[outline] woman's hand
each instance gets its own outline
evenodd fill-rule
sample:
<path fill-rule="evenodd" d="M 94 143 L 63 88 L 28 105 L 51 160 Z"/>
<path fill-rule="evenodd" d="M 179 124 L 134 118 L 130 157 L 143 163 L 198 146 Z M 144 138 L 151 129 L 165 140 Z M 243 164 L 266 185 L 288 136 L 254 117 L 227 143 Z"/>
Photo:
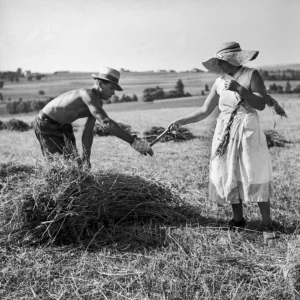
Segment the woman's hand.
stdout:
<path fill-rule="evenodd" d="M 237 81 L 233 80 L 225 80 L 224 85 L 225 89 L 228 90 L 236 92 L 238 92 L 240 86 L 241 86 Z"/>
<path fill-rule="evenodd" d="M 171 122 L 168 126 L 168 130 L 171 131 L 177 131 L 178 129 L 181 125 L 180 121 L 176 120 L 178 121 L 175 121 Z"/>

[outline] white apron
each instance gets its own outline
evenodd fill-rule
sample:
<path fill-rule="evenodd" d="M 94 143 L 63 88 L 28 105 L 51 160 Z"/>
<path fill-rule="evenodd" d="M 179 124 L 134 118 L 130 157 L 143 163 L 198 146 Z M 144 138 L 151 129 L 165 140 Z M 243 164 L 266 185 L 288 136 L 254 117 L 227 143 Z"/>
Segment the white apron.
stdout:
<path fill-rule="evenodd" d="M 219 203 L 226 203 L 235 204 L 239 203 L 240 199 L 244 202 L 265 202 L 272 198 L 274 194 L 272 172 L 272 167 L 266 139 L 263 129 L 262 130 L 257 112 L 246 102 L 239 108 L 233 122 L 230 133 L 230 139 L 226 154 L 221 157 L 218 156 L 211 159 L 210 168 L 210 185 L 209 187 L 210 199 Z M 220 96 L 219 103 L 219 107 L 221 112 L 218 118 L 212 145 L 212 157 L 213 157 L 219 144 L 222 140 L 226 126 L 229 120 L 232 111 L 239 100 L 236 93 L 224 89 L 224 79 L 232 79 L 238 81 L 241 85 L 250 90 L 251 77 L 254 70 L 246 67 L 241 67 L 233 78 L 228 75 L 220 77 L 216 79 L 217 91 Z"/>

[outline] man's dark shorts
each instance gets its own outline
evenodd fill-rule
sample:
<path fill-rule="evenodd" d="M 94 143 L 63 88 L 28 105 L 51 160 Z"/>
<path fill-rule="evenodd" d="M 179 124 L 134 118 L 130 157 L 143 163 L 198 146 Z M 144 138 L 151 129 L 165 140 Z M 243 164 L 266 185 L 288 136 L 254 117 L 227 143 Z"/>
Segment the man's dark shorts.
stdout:
<path fill-rule="evenodd" d="M 71 124 L 65 124 L 63 125 L 55 121 L 49 117 L 41 111 L 36 117 L 33 123 L 33 127 L 35 131 L 36 136 L 40 143 L 43 155 L 47 156 L 49 153 L 52 154 L 56 153 L 63 154 L 70 154 L 76 152 L 76 142 L 72 126 Z"/>

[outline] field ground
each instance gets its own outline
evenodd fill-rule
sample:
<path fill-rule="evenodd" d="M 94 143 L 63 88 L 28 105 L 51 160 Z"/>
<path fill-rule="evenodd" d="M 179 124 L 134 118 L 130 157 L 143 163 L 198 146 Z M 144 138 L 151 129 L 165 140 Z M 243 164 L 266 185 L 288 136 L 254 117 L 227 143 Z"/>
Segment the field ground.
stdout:
<path fill-rule="evenodd" d="M 133 227 L 115 227 L 114 234 L 123 233 L 125 237 L 123 243 L 115 243 L 113 234 L 107 245 L 92 252 L 71 246 L 51 247 L 42 246 L 34 247 L 3 244 L 6 238 L 1 236 L 0 261 L 0 298 L 5 299 L 180 299 L 220 299 L 224 300 L 257 299 L 279 300 L 300 299 L 300 180 L 300 143 L 300 98 L 276 97 L 284 105 L 289 117 L 285 121 L 275 116 L 267 109 L 260 115 L 264 129 L 275 129 L 292 143 L 282 148 L 270 148 L 274 174 L 275 198 L 272 202 L 272 216 L 279 234 L 278 238 L 266 245 L 259 227 L 260 218 L 257 205 L 245 205 L 245 215 L 248 222 L 247 229 L 240 231 L 228 231 L 225 226 L 232 215 L 229 206 L 217 207 L 207 200 L 208 179 L 211 139 L 215 122 L 215 115 L 204 121 L 186 126 L 198 137 L 185 142 L 159 143 L 152 147 L 156 154 L 152 157 L 142 157 L 125 143 L 113 137 L 95 137 L 92 155 L 92 172 L 111 170 L 126 174 L 135 174 L 147 179 L 154 179 L 176 192 L 194 212 L 185 223 L 159 224 L 137 224 Z M 166 126 L 173 120 L 194 111 L 204 100 L 195 96 L 188 105 L 186 99 L 143 104 L 131 104 L 131 109 L 122 104 L 106 105 L 109 116 L 115 120 L 132 126 L 140 135 L 152 126 Z M 0 131 L 0 162 L 35 167 L 43 162 L 34 131 L 22 132 Z M 78 150 L 82 148 L 80 140 L 83 120 L 75 123 Z M 29 123 L 34 118 L 32 114 L 16 116 Z M 2 116 L 0 120 L 7 120 L 13 116 Z M 159 78 L 156 84 L 160 85 Z"/>

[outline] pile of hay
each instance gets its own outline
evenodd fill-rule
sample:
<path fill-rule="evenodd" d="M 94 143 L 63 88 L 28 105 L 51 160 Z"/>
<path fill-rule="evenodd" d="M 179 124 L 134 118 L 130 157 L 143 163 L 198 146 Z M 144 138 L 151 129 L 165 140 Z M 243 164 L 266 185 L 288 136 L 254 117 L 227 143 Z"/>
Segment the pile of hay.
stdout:
<path fill-rule="evenodd" d="M 22 165 L 17 165 L 11 162 L 9 163 L 0 163 L 0 192 L 1 194 L 1 189 L 5 187 L 7 191 L 10 190 L 14 190 L 14 186 L 16 182 L 22 180 L 35 172 L 33 167 L 32 166 Z"/>
<path fill-rule="evenodd" d="M 189 140 L 195 138 L 195 137 L 187 128 L 181 127 L 180 127 L 177 132 L 168 132 L 160 141 L 160 142 L 177 141 L 182 141 Z M 144 138 L 150 143 L 158 137 L 165 129 L 166 128 L 162 127 L 153 126 L 148 130 L 144 132 Z"/>
<path fill-rule="evenodd" d="M 276 131 L 274 130 L 265 130 L 264 133 L 265 133 L 267 142 L 268 148 L 275 147 L 284 147 L 286 143 L 287 144 L 291 142 L 289 141 L 288 141 Z"/>
<path fill-rule="evenodd" d="M 56 160 L 44 169 L 39 171 L 26 180 L 19 182 L 14 191 L 9 193 L 3 188 L 3 198 L 0 209 L 0 215 L 2 230 L 11 240 L 23 243 L 70 244 L 79 244 L 83 245 L 104 242 L 112 238 L 108 233 L 110 226 L 144 224 L 164 223 L 185 218 L 175 210 L 181 207 L 183 203 L 180 197 L 169 188 L 157 181 L 143 178 L 139 176 L 103 171 L 93 173 L 87 169 L 79 169 L 75 163 Z"/>
<path fill-rule="evenodd" d="M 106 130 L 108 129 L 103 128 L 100 124 L 96 123 L 94 127 L 94 135 L 101 136 L 107 136 L 112 135 Z M 120 123 L 117 124 L 125 131 L 131 134 L 135 134 L 137 132 L 133 132 L 131 126 L 126 124 Z"/>
<path fill-rule="evenodd" d="M 0 121 L 0 130 L 4 130 L 4 129 L 8 130 L 17 131 L 27 131 L 31 129 L 31 126 L 25 122 L 24 121 L 13 118 L 6 122 L 4 122 Z"/>

